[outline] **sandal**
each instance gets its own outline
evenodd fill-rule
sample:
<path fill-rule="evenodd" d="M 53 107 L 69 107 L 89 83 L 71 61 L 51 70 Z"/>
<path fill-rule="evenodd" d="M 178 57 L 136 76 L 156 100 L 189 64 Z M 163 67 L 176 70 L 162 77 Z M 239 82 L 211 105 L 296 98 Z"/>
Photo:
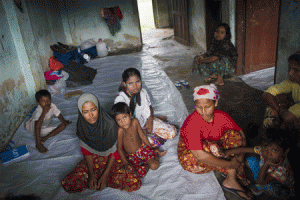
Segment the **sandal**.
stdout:
<path fill-rule="evenodd" d="M 181 85 L 179 81 L 176 81 L 175 83 L 175 87 L 179 89 L 180 87 L 181 89 Z"/>
<path fill-rule="evenodd" d="M 180 82 L 184 87 L 189 88 L 189 84 L 188 81 L 184 80 L 180 80 Z"/>
<path fill-rule="evenodd" d="M 250 198 L 252 199 L 254 198 L 252 198 L 248 195 L 246 191 L 244 191 L 236 189 L 226 187 L 222 184 L 221 183 L 221 187 L 226 191 L 231 193 L 235 195 L 242 200 L 249 200 L 245 198 L 241 196 L 240 196 L 238 192 L 243 193 Z"/>

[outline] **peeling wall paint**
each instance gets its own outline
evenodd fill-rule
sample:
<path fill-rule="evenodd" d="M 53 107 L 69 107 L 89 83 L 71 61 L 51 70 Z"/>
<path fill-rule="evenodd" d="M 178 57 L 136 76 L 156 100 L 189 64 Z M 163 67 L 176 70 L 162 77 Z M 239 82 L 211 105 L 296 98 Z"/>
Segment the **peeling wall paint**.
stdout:
<path fill-rule="evenodd" d="M 30 20 L 30 25 L 33 35 L 30 36 L 32 42 L 31 46 L 35 48 L 38 53 L 35 60 L 39 60 L 39 61 L 42 66 L 42 71 L 36 71 L 36 65 L 31 65 L 36 74 L 41 74 L 43 80 L 43 72 L 49 70 L 49 66 L 48 59 L 54 54 L 50 49 L 50 45 L 54 44 L 58 42 L 66 43 L 66 39 L 60 14 L 61 9 L 63 9 L 60 1 L 54 0 L 49 0 L 47 1 L 26 1 L 26 5 L 28 13 L 28 17 Z M 37 82 L 41 82 L 38 79 Z"/>
<path fill-rule="evenodd" d="M 46 88 L 43 72 L 49 69 L 48 64 L 48 60 L 51 54 L 50 45 L 58 39 L 65 43 L 65 34 L 58 16 L 59 16 L 59 7 L 54 7 L 60 1 L 54 0 L 42 1 L 43 5 L 38 4 L 38 1 L 30 1 L 22 2 L 23 7 L 23 11 L 19 10 L 12 1 L 0 0 L 0 22 L 1 26 L 0 33 L 0 98 L 0 127 L 0 151 L 5 147 L 13 136 L 15 132 L 26 116 L 36 103 L 34 96 L 35 92 L 40 89 Z M 48 13 L 45 18 L 43 8 Z"/>
<path fill-rule="evenodd" d="M 279 21 L 278 50 L 276 68 L 276 73 L 275 77 L 276 77 L 275 83 L 279 83 L 284 80 L 288 78 L 288 60 L 287 62 L 289 56 L 297 51 L 300 51 L 300 36 L 299 32 L 300 22 L 300 1 L 295 1 L 283 0 L 282 2 L 280 22 Z"/>

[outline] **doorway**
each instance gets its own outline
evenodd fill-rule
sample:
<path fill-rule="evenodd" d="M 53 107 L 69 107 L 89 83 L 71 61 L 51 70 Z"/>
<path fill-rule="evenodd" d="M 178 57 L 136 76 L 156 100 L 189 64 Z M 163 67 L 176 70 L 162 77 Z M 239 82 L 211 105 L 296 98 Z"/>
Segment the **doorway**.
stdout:
<path fill-rule="evenodd" d="M 172 9 L 171 0 L 165 1 L 167 0 L 137 0 L 138 6 L 139 15 L 141 32 L 142 36 L 142 40 L 144 44 L 147 44 L 154 41 L 157 38 L 161 38 L 162 36 L 169 37 L 173 35 L 174 35 L 173 24 Z"/>
<path fill-rule="evenodd" d="M 212 43 L 212 40 L 214 36 L 214 32 L 218 24 L 220 24 L 222 21 L 222 1 L 217 1 L 205 0 L 206 19 L 206 41 L 207 51 L 208 51 Z"/>

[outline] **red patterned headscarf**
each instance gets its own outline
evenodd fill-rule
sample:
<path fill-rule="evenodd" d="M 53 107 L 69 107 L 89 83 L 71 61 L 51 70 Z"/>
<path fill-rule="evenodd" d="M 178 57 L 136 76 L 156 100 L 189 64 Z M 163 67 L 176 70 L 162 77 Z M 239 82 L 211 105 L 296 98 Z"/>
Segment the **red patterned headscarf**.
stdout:
<path fill-rule="evenodd" d="M 209 85 L 204 85 L 196 87 L 193 92 L 194 101 L 198 99 L 203 99 L 218 100 L 220 99 L 220 95 L 216 86 L 217 85 L 211 84 Z"/>

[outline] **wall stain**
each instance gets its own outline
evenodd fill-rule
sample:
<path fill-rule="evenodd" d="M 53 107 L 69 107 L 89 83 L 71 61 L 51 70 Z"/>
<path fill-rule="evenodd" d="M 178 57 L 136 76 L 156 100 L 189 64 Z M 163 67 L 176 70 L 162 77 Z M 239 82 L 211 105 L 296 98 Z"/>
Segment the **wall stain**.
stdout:
<path fill-rule="evenodd" d="M 143 46 L 142 45 L 139 37 L 134 36 L 127 34 L 123 34 L 124 38 L 125 38 L 125 42 L 121 41 L 117 41 L 110 39 L 104 39 L 103 41 L 107 43 L 108 49 L 109 47 L 111 51 L 109 52 L 114 53 L 123 52 L 129 50 L 135 49 L 139 49 Z"/>
<path fill-rule="evenodd" d="M 14 92 L 14 88 L 16 87 L 15 82 L 12 78 L 10 78 L 8 79 L 3 81 L 3 82 L 0 87 L 0 97 L 1 95 L 0 104 L 0 111 L 3 112 L 6 110 L 6 105 L 10 103 L 9 98 L 7 95 L 8 94 Z"/>
<path fill-rule="evenodd" d="M 0 96 L 1 94 L 0 103 L 0 112 L 2 113 L 0 117 L 1 128 L 0 133 L 0 152 L 4 148 L 11 139 L 19 126 L 22 122 L 29 111 L 33 106 L 33 102 L 28 95 L 28 91 L 26 89 L 24 75 L 20 74 L 17 79 L 9 78 L 3 81 L 0 87 Z"/>

